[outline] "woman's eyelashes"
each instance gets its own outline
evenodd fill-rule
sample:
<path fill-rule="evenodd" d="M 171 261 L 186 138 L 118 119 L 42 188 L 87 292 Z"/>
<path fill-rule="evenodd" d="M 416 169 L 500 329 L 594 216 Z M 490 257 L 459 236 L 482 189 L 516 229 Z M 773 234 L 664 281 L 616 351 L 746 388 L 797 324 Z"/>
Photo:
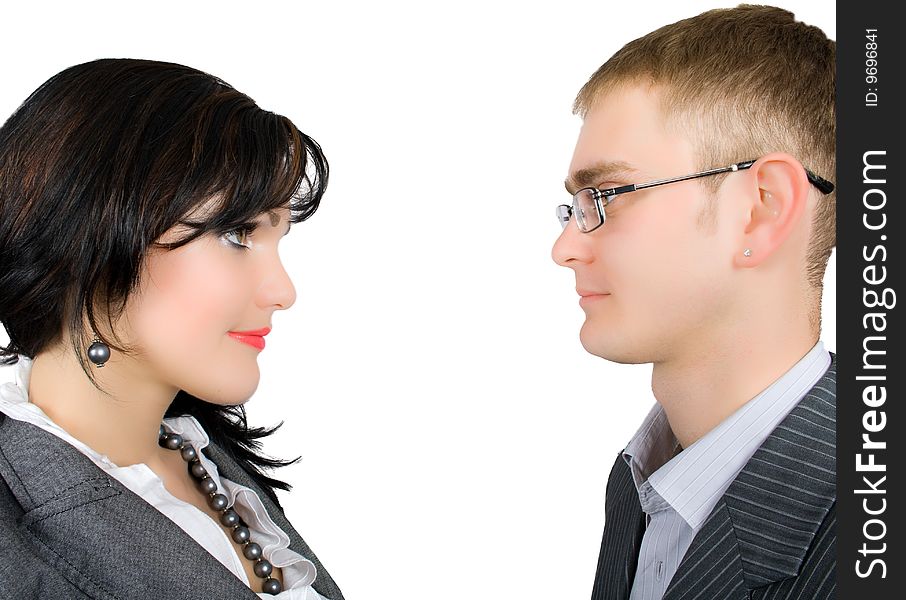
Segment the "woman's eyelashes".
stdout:
<path fill-rule="evenodd" d="M 221 238 L 225 240 L 231 245 L 238 248 L 243 248 L 247 250 L 251 248 L 249 238 L 258 226 L 258 223 L 246 223 L 237 227 L 222 234 Z"/>

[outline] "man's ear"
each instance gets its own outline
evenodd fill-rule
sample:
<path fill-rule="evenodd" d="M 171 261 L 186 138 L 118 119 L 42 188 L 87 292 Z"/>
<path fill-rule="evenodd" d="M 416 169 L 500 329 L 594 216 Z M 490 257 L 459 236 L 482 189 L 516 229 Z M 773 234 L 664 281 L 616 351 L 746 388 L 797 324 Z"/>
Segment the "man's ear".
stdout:
<path fill-rule="evenodd" d="M 785 242 L 800 223 L 805 214 L 810 188 L 804 167 L 791 155 L 784 153 L 771 153 L 760 158 L 750 167 L 748 192 L 746 201 L 748 212 L 740 245 L 734 256 L 734 265 L 743 268 L 758 266 L 769 257 Z"/>

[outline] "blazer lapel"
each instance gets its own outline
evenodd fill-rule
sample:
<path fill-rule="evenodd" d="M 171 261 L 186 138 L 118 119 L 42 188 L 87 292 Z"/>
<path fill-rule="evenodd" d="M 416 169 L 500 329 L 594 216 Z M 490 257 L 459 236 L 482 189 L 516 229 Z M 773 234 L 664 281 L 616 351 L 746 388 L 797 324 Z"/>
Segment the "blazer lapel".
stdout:
<path fill-rule="evenodd" d="M 332 600 L 343 600 L 343 596 L 338 587 L 322 564 L 307 544 L 286 518 L 282 508 L 272 500 L 244 470 L 220 448 L 212 443 L 202 451 L 216 464 L 221 475 L 234 482 L 256 491 L 268 514 L 277 526 L 281 528 L 290 538 L 290 548 L 312 562 L 315 566 L 317 574 L 315 581 L 312 586 L 321 595 Z"/>
<path fill-rule="evenodd" d="M 19 527 L 24 539 L 33 541 L 35 553 L 91 598 L 146 600 L 152 598 L 188 599 L 201 597 L 255 600 L 258 596 L 175 524 L 102 470 L 66 442 L 35 426 L 0 415 L 0 472 L 22 509 Z"/>
<path fill-rule="evenodd" d="M 645 529 L 645 519 L 629 467 L 621 453 L 617 458 L 608 481 L 605 500 L 605 526 L 592 594 L 592 600 L 612 600 L 628 598 L 635 574 L 640 546 Z"/>
<path fill-rule="evenodd" d="M 751 590 L 796 576 L 817 531 L 834 504 L 836 497 L 836 358 L 834 354 L 828 371 L 770 435 L 729 487 L 693 541 L 664 596 L 665 600 L 690 599 L 696 597 L 747 598 Z"/>

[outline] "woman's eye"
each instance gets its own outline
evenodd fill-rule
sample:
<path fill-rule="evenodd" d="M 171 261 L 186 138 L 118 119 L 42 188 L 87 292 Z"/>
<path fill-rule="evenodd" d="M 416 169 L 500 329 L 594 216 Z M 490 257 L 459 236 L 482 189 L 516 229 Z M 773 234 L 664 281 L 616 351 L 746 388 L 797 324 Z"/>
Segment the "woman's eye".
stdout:
<path fill-rule="evenodd" d="M 248 241 L 248 236 L 252 233 L 252 229 L 247 227 L 240 227 L 222 234 L 222 238 L 226 240 L 231 244 L 238 247 L 246 248 L 250 248 Z"/>

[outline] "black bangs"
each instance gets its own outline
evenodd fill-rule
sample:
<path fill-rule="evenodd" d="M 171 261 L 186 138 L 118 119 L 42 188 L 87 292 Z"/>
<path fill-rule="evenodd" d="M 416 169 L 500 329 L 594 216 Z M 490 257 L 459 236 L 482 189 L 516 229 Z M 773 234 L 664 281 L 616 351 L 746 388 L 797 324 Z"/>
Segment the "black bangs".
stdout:
<path fill-rule="evenodd" d="M 188 116 L 186 127 L 194 126 L 191 137 L 187 136 L 182 155 L 191 162 L 180 185 L 171 191 L 172 200 L 153 228 L 157 234 L 177 223 L 189 228 L 192 233 L 166 246 L 174 249 L 210 232 L 225 232 L 247 223 L 265 212 L 280 208 L 290 208 L 290 223 L 298 223 L 307 219 L 317 210 L 327 184 L 329 167 L 320 146 L 285 117 L 260 109 L 247 97 L 230 89 L 219 91 L 195 109 L 196 114 Z M 177 166 L 164 164 L 156 167 L 157 171 L 167 171 Z M 165 155 L 160 160 L 167 163 L 170 157 Z"/>
<path fill-rule="evenodd" d="M 299 130 L 286 118 L 272 113 L 253 115 L 258 123 L 241 123 L 239 128 L 248 127 L 248 131 L 239 131 L 235 139 L 221 142 L 237 158 L 235 171 L 227 174 L 227 181 L 214 193 L 225 198 L 220 210 L 225 221 L 221 226 L 234 226 L 252 219 L 266 211 L 288 206 L 290 210 L 290 222 L 299 223 L 309 218 L 317 210 L 327 182 L 328 165 L 317 143 Z"/>

